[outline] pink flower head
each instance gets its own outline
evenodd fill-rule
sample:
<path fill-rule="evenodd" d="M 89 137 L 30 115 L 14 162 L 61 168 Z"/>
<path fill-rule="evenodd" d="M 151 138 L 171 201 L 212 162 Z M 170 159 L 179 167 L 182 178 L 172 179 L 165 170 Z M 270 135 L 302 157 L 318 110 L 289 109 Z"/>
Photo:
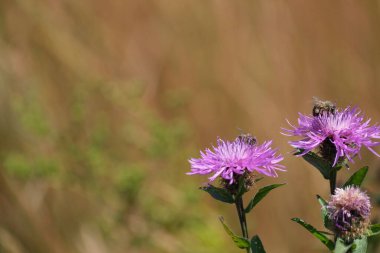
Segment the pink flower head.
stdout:
<path fill-rule="evenodd" d="M 189 160 L 191 167 L 191 171 L 187 173 L 188 175 L 199 174 L 203 175 L 208 174 L 213 174 L 209 179 L 210 182 L 214 181 L 219 176 L 233 185 L 235 179 L 235 175 L 243 175 L 246 171 L 251 172 L 255 171 L 261 174 L 272 177 L 277 177 L 277 171 L 284 171 L 285 166 L 278 164 L 284 157 L 280 155 L 276 155 L 277 149 L 271 149 L 272 140 L 259 145 L 254 141 L 247 141 L 243 138 L 238 137 L 237 139 L 231 142 L 218 139 L 216 148 L 213 145 L 212 149 L 206 149 L 205 152 L 201 152 L 201 158 L 193 158 Z"/>
<path fill-rule="evenodd" d="M 364 146 L 376 155 L 380 156 L 371 148 L 380 144 L 380 142 L 374 141 L 373 139 L 380 139 L 380 128 L 377 124 L 370 126 L 370 119 L 365 121 L 360 111 L 356 108 L 348 107 L 342 111 L 337 109 L 334 113 L 322 113 L 316 116 L 309 116 L 299 113 L 298 126 L 292 125 L 288 122 L 292 129 L 283 129 L 285 135 L 302 137 L 301 140 L 288 142 L 295 148 L 302 150 L 301 156 L 326 143 L 334 148 L 333 166 L 335 166 L 340 158 L 346 158 L 351 162 L 353 162 L 353 157 L 358 154 L 362 146 Z"/>
<path fill-rule="evenodd" d="M 332 195 L 327 207 L 329 217 L 333 223 L 334 229 L 339 235 L 341 237 L 349 241 L 359 237 L 365 233 L 368 227 L 369 223 L 370 213 L 371 207 L 370 200 L 366 193 L 365 193 L 358 188 L 353 186 L 349 186 L 343 189 L 337 188 L 334 195 Z"/>

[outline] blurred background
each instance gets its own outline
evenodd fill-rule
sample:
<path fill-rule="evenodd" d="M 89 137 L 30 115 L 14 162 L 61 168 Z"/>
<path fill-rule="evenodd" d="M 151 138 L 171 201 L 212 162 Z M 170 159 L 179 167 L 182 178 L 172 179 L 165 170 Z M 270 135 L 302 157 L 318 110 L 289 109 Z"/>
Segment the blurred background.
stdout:
<path fill-rule="evenodd" d="M 241 131 L 252 133 L 260 143 L 271 138 L 284 156 L 288 172 L 280 174 L 279 178 L 262 180 L 258 188 L 267 184 L 286 182 L 287 186 L 273 192 L 248 216 L 250 234 L 259 234 L 269 253 L 327 252 L 325 248 L 304 229 L 289 220 L 293 217 L 301 217 L 322 230 L 316 193 L 328 198 L 328 184 L 318 172 L 301 159 L 292 156 L 287 137 L 280 134 L 281 127 L 287 127 L 286 118 L 295 123 L 298 112 L 310 113 L 314 96 L 335 101 L 339 106 L 357 105 L 375 122 L 380 122 L 380 1 L 371 0 L 319 1 L 261 1 L 185 0 L 181 1 L 85 0 L 0 0 L 0 252 L 13 253 L 126 253 L 195 253 L 240 252 L 223 230 L 217 216 L 222 215 L 235 232 L 240 232 L 234 207 L 217 203 L 197 188 L 206 181 L 206 177 L 186 176 L 189 166 L 187 160 L 215 142 L 217 137 L 233 140 Z M 361 165 L 370 165 L 370 171 L 364 185 L 372 197 L 374 207 L 379 202 L 380 160 L 364 149 L 363 159 L 340 173 L 339 180 L 344 181 Z M 380 219 L 379 210 L 373 209 L 373 221 Z M 380 252 L 373 240 L 370 253 Z"/>

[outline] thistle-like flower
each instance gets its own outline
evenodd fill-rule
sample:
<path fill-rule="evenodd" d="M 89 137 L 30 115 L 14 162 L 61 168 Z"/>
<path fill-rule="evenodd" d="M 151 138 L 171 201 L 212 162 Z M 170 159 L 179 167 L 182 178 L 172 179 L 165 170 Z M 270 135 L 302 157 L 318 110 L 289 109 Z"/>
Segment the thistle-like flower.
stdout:
<path fill-rule="evenodd" d="M 334 104 L 334 107 L 322 110 L 317 108 L 319 113 L 315 113 L 315 107 L 313 111 L 314 116 L 309 116 L 299 113 L 298 126 L 294 126 L 288 122 L 292 129 L 283 129 L 284 135 L 293 136 L 301 136 L 301 140 L 288 142 L 295 148 L 302 150 L 301 156 L 313 150 L 318 148 L 322 157 L 331 162 L 333 166 L 346 159 L 353 163 L 353 157 L 359 154 L 360 149 L 364 146 L 376 155 L 380 156 L 371 148 L 380 144 L 372 139 L 380 139 L 380 128 L 377 124 L 370 126 L 370 119 L 365 121 L 359 109 L 348 107 L 343 110 L 336 109 Z"/>
<path fill-rule="evenodd" d="M 231 184 L 235 183 L 238 177 L 246 173 L 257 172 L 264 175 L 272 177 L 277 177 L 277 171 L 284 171 L 284 166 L 278 163 L 283 159 L 283 155 L 276 155 L 277 149 L 272 149 L 271 147 L 272 141 L 267 141 L 260 145 L 258 145 L 255 139 L 249 135 L 241 135 L 232 142 L 219 139 L 217 141 L 217 146 L 210 149 L 206 149 L 205 152 L 201 152 L 201 158 L 193 158 L 189 160 L 191 167 L 191 171 L 187 173 L 188 175 L 199 174 L 213 174 L 209 179 L 210 183 L 220 176 L 225 181 Z"/>
<path fill-rule="evenodd" d="M 328 203 L 327 209 L 329 218 L 332 222 L 333 228 L 337 235 L 347 242 L 351 242 L 355 239 L 359 238 L 367 232 L 370 220 L 370 213 L 371 207 L 370 200 L 366 193 L 365 193 L 356 187 L 350 186 L 343 189 L 338 187 L 335 191 L 335 194 L 331 196 L 331 199 Z"/>

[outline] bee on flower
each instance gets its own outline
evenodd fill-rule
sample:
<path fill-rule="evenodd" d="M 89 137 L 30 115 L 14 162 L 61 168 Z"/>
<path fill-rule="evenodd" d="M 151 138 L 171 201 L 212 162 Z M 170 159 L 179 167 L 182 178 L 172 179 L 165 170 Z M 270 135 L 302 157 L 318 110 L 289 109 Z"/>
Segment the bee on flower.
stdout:
<path fill-rule="evenodd" d="M 380 138 L 380 127 L 378 124 L 370 125 L 370 119 L 366 120 L 359 109 L 355 107 L 348 107 L 344 109 L 337 109 L 334 103 L 328 102 L 316 102 L 313 111 L 313 115 L 304 115 L 299 112 L 298 126 L 292 124 L 288 122 L 292 129 L 283 129 L 283 134 L 289 136 L 302 137 L 298 140 L 289 142 L 292 147 L 301 150 L 300 156 L 304 155 L 311 151 L 317 149 L 322 157 L 334 166 L 346 160 L 353 162 L 353 158 L 358 154 L 360 158 L 360 150 L 364 146 L 377 156 L 380 157 L 372 147 L 378 146 L 380 142 L 376 140 Z"/>

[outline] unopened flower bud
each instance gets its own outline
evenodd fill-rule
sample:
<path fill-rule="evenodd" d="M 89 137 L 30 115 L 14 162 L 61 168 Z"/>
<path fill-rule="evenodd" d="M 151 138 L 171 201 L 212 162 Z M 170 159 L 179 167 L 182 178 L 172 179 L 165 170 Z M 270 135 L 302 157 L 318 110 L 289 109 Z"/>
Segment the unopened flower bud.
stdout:
<path fill-rule="evenodd" d="M 366 193 L 365 193 L 356 187 L 349 186 L 343 189 L 337 188 L 334 195 L 332 195 L 327 207 L 329 219 L 332 221 L 334 231 L 337 235 L 348 243 L 352 242 L 354 240 L 359 238 L 366 233 L 370 222 L 370 213 L 371 207 L 370 200 Z"/>

